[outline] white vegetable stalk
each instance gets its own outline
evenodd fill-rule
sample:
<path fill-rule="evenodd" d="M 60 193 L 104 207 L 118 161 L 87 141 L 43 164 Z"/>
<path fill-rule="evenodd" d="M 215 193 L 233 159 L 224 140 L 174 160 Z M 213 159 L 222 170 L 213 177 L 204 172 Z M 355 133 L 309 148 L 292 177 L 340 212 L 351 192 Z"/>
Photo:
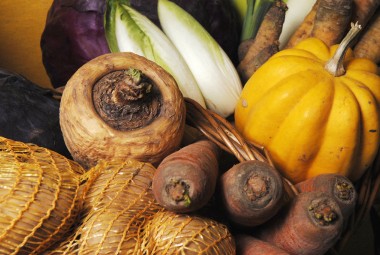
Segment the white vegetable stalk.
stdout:
<path fill-rule="evenodd" d="M 188 65 L 196 80 L 206 102 L 207 107 L 222 116 L 227 117 L 233 113 L 242 89 L 242 84 L 235 67 L 227 55 L 220 46 L 204 28 L 189 14 L 173 2 L 165 0 L 158 0 L 158 14 L 161 25 L 164 32 L 177 48 L 182 55 Z"/>
<path fill-rule="evenodd" d="M 284 47 L 298 27 L 303 21 L 304 19 L 311 10 L 316 1 L 317 0 L 287 0 L 287 3 L 288 9 L 286 13 L 282 31 L 279 39 L 280 43 L 280 50 Z"/>
<path fill-rule="evenodd" d="M 150 60 L 158 64 L 174 77 L 184 97 L 189 97 L 196 101 L 205 108 L 206 106 L 197 82 L 182 56 L 161 29 L 160 29 L 146 17 L 130 7 L 121 3 L 123 1 L 111 0 L 107 0 L 107 10 L 105 18 L 105 24 L 106 36 L 111 52 L 132 52 L 145 57 Z"/>

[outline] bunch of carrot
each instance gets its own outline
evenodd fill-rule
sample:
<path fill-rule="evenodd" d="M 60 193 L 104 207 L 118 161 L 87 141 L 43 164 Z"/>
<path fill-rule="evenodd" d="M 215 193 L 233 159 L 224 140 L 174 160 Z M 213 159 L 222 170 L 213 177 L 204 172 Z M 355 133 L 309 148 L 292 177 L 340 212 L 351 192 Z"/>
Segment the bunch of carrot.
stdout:
<path fill-rule="evenodd" d="M 200 139 L 185 146 L 165 158 L 158 167 L 153 177 L 152 186 L 154 196 L 160 205 L 170 211 L 181 214 L 198 214 L 214 199 L 222 204 L 223 215 L 235 236 L 238 254 L 323 254 L 336 243 L 356 205 L 357 195 L 354 185 L 348 178 L 338 174 L 323 174 L 299 183 L 291 188 L 270 162 L 259 160 L 246 160 L 234 164 L 223 172 L 219 164 L 221 152 L 220 148 L 213 142 L 202 136 Z"/>
<path fill-rule="evenodd" d="M 363 29 L 360 35 L 356 41 L 352 46 L 356 57 L 371 59 L 375 63 L 380 64 L 380 49 L 379 45 L 380 37 L 380 1 L 376 0 L 317 0 L 312 8 L 303 21 L 292 35 L 291 35 L 284 48 L 292 48 L 301 41 L 309 37 L 315 37 L 321 39 L 328 46 L 339 43 L 347 32 L 351 22 L 360 24 Z M 251 75 L 274 54 L 279 50 L 279 39 L 281 34 L 287 8 L 283 0 L 276 0 L 265 16 L 255 38 L 250 39 L 241 43 L 239 49 L 239 64 L 237 68 L 243 82 L 246 82 Z"/>

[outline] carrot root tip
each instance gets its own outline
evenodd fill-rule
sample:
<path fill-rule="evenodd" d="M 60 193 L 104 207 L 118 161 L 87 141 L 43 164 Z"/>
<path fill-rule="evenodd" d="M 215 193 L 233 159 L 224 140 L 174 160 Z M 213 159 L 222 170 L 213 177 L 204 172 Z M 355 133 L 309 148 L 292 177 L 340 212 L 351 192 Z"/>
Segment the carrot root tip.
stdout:
<path fill-rule="evenodd" d="M 321 200 L 311 204 L 308 209 L 311 213 L 313 218 L 319 225 L 326 226 L 330 224 L 333 224 L 336 219 L 337 219 L 338 215 L 337 213 L 329 203 L 325 200 Z"/>
<path fill-rule="evenodd" d="M 165 190 L 169 198 L 177 204 L 179 203 L 183 203 L 186 207 L 190 206 L 191 202 L 190 196 L 189 195 L 189 191 L 190 187 L 185 181 L 181 180 L 172 180 L 165 186 Z"/>

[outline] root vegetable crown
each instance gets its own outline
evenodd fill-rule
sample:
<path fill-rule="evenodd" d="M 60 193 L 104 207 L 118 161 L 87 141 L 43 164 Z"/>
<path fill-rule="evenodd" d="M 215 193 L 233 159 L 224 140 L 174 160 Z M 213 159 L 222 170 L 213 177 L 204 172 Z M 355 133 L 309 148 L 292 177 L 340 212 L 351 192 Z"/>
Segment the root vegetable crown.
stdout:
<path fill-rule="evenodd" d="M 355 196 L 355 192 L 356 192 L 353 186 L 349 183 L 345 181 L 338 181 L 336 184 L 336 196 L 342 200 L 343 201 L 351 201 L 354 196 Z"/>
<path fill-rule="evenodd" d="M 161 98 L 157 89 L 154 89 L 153 82 L 144 75 L 140 70 L 132 68 L 125 70 L 117 71 L 107 74 L 96 83 L 93 88 L 93 93 L 94 107 L 102 119 L 112 127 L 122 131 L 134 129 L 145 126 L 158 116 L 161 103 Z"/>
<path fill-rule="evenodd" d="M 189 206 L 191 202 L 189 194 L 189 185 L 184 181 L 176 180 L 172 180 L 170 183 L 165 186 L 165 190 L 171 199 L 177 203 L 183 203 L 186 205 L 184 206 Z"/>
<path fill-rule="evenodd" d="M 333 205 L 331 205 L 329 200 L 325 199 L 317 199 L 313 201 L 312 202 L 308 209 L 312 218 L 318 225 L 325 226 L 329 225 L 334 223 L 338 217 L 338 214 L 334 209 Z"/>
<path fill-rule="evenodd" d="M 270 193 L 271 186 L 271 182 L 270 178 L 257 175 L 252 175 L 248 180 L 244 188 L 244 190 L 246 193 L 248 198 L 252 201 L 254 201 L 262 199 Z M 270 202 L 269 196 L 268 199 L 266 199 L 262 202 L 266 204 Z"/>

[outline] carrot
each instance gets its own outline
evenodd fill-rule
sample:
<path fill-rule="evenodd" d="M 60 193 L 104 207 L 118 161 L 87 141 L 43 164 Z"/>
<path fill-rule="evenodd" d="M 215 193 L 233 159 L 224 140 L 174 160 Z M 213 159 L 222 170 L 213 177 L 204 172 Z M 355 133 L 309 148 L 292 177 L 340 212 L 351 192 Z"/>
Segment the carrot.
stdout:
<path fill-rule="evenodd" d="M 316 255 L 325 254 L 336 242 L 342 233 L 343 227 L 343 218 L 338 204 L 332 197 L 322 192 L 309 192 L 298 194 L 291 203 L 278 213 L 272 220 L 256 229 L 255 237 L 272 244 L 292 254 L 303 255 Z"/>
<path fill-rule="evenodd" d="M 375 14 L 372 21 L 369 23 L 367 28 L 357 43 L 354 48 L 354 53 L 355 57 L 362 58 L 367 58 L 371 60 L 376 63 L 380 63 L 380 8 Z"/>
<path fill-rule="evenodd" d="M 352 22 L 357 22 L 363 27 L 365 27 L 380 5 L 380 1 L 378 0 L 353 0 L 354 2 L 354 9 L 352 18 Z"/>
<path fill-rule="evenodd" d="M 218 176 L 219 165 L 218 160 L 219 150 L 216 144 L 208 140 L 201 140 L 188 145 L 166 157 L 158 166 L 153 178 L 152 185 L 153 193 L 158 203 L 165 208 L 171 211 L 180 213 L 191 212 L 199 209 L 207 203 L 214 193 Z"/>
<path fill-rule="evenodd" d="M 299 192 L 303 192 L 320 191 L 330 195 L 335 199 L 340 207 L 342 214 L 344 219 L 348 219 L 354 210 L 356 204 L 357 198 L 357 193 L 352 182 L 346 177 L 342 175 L 331 173 L 333 174 L 322 174 L 306 180 L 295 185 Z"/>
<path fill-rule="evenodd" d="M 317 0 L 310 11 L 296 30 L 289 39 L 284 48 L 292 48 L 296 45 L 301 41 L 305 39 L 310 37 L 312 32 L 316 15 L 318 7 L 320 0 Z"/>
<path fill-rule="evenodd" d="M 238 51 L 238 57 L 239 61 L 242 61 L 247 53 L 251 45 L 254 43 L 255 39 L 254 38 L 251 38 L 244 40 L 239 44 Z"/>
<path fill-rule="evenodd" d="M 290 254 L 283 250 L 269 243 L 256 238 L 250 235 L 244 234 L 237 234 L 239 235 L 235 235 L 236 247 L 237 254 L 242 255 L 290 255 Z"/>
<path fill-rule="evenodd" d="M 284 2 L 280 0 L 276 0 L 272 5 L 264 17 L 264 18 L 254 39 L 247 44 L 246 42 L 242 42 L 241 47 L 238 51 L 239 51 L 239 56 L 241 60 L 237 68 L 240 76 L 243 82 L 246 82 L 249 78 L 257 69 L 260 66 L 272 55 L 279 50 L 279 39 L 284 21 L 287 8 L 287 6 Z M 263 57 L 263 53 L 260 57 L 261 59 L 258 63 L 255 59 L 263 49 L 268 48 L 268 46 L 272 46 L 271 50 L 266 52 L 265 57 Z M 273 51 L 273 47 L 275 47 L 276 51 Z"/>
<path fill-rule="evenodd" d="M 353 0 L 320 0 L 316 13 L 315 19 L 313 28 L 311 32 L 311 37 L 315 37 L 321 40 L 328 46 L 339 43 L 342 39 L 346 33 L 350 23 L 353 11 Z"/>
<path fill-rule="evenodd" d="M 278 172 L 269 164 L 258 160 L 244 161 L 233 166 L 222 175 L 220 185 L 222 200 L 229 219 L 238 224 L 244 226 L 256 226 L 265 222 L 275 215 L 287 200 L 288 195 L 285 190 L 282 178 Z"/>
<path fill-rule="evenodd" d="M 279 51 L 279 49 L 278 44 L 271 44 L 261 49 L 250 61 L 248 65 L 244 65 L 249 69 L 245 70 L 240 70 L 242 71 L 240 74 L 243 81 L 247 81 L 252 74 L 264 63 L 273 55 Z M 243 65 L 239 67 L 243 67 Z"/>

